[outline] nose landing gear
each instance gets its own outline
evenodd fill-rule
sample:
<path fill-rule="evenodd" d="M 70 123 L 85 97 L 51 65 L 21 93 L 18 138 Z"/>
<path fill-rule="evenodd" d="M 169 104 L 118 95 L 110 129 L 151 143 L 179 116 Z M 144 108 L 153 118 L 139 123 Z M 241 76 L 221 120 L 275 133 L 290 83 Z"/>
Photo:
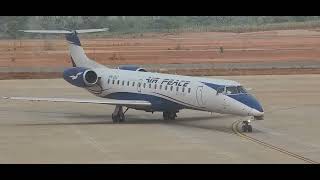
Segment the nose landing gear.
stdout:
<path fill-rule="evenodd" d="M 248 123 L 250 123 L 250 120 L 245 121 L 241 122 L 243 123 L 242 127 L 242 131 L 245 132 L 252 132 L 252 126 Z"/>

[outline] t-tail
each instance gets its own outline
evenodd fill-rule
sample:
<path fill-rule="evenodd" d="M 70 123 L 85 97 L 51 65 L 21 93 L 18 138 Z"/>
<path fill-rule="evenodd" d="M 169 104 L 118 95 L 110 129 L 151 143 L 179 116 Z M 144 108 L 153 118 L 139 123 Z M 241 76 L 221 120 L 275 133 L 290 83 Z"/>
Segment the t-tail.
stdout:
<path fill-rule="evenodd" d="M 20 31 L 28 33 L 52 34 L 64 34 L 69 44 L 70 54 L 73 67 L 94 68 L 95 68 L 106 67 L 88 58 L 84 51 L 84 50 L 81 45 L 80 38 L 79 40 L 78 34 L 83 33 L 88 33 L 99 32 L 108 31 L 108 28 L 104 28 L 102 29 L 93 29 L 73 30 L 72 31 L 66 30 L 20 30 Z"/>

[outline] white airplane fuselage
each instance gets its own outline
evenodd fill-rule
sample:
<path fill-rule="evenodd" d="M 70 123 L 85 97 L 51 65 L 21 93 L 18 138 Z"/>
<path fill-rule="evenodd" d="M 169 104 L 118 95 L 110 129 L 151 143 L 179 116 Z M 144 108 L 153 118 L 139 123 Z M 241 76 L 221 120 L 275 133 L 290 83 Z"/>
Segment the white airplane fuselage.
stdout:
<path fill-rule="evenodd" d="M 102 68 L 93 69 L 91 70 L 95 71 L 100 79 L 98 83 L 90 87 L 85 87 L 88 91 L 97 96 L 105 98 L 123 100 L 143 100 L 151 102 L 151 108 L 143 109 L 139 109 L 151 112 L 158 111 L 178 111 L 182 109 L 190 109 L 227 114 L 231 114 L 243 116 L 263 116 L 263 111 L 260 104 L 254 97 L 247 93 L 226 94 L 225 87 L 238 87 L 242 85 L 234 81 L 227 80 L 206 78 L 185 76 L 159 73 L 144 72 L 129 70 Z M 217 88 L 221 88 L 225 89 L 221 93 L 217 93 Z"/>

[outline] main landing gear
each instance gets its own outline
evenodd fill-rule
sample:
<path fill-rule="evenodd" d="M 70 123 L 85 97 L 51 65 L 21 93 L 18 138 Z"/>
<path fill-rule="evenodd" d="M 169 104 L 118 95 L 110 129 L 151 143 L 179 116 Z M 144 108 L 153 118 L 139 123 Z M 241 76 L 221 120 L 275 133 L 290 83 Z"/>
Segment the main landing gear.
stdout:
<path fill-rule="evenodd" d="M 164 120 L 175 120 L 175 119 L 177 116 L 176 112 L 163 112 L 163 116 Z"/>
<path fill-rule="evenodd" d="M 112 117 L 113 123 L 120 123 L 125 121 L 125 112 L 130 108 L 127 108 L 123 113 L 123 107 L 121 106 L 116 106 L 116 107 L 113 113 L 112 112 Z"/>
<path fill-rule="evenodd" d="M 242 130 L 244 132 L 252 132 L 252 126 L 248 123 L 250 123 L 250 120 L 246 120 L 248 121 L 243 121 Z"/>

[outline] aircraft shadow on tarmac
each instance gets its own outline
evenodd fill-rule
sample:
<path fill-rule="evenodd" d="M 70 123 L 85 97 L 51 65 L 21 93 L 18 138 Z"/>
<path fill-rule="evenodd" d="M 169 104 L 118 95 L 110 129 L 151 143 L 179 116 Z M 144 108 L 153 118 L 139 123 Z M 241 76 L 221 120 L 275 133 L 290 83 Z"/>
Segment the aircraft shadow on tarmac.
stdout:
<path fill-rule="evenodd" d="M 178 119 L 171 121 L 165 121 L 159 118 L 159 116 L 152 119 L 150 119 L 152 116 L 148 117 L 149 116 L 127 115 L 127 121 L 120 123 L 125 125 L 136 124 L 160 124 L 174 126 L 179 126 L 189 128 L 194 128 L 206 130 L 217 131 L 227 133 L 229 134 L 232 133 L 231 124 L 228 122 L 222 125 L 218 125 L 211 122 L 217 120 L 221 120 L 229 118 L 235 116 L 227 115 L 208 116 L 188 117 L 179 117 Z M 111 118 L 105 115 L 95 115 L 81 114 L 67 113 L 62 115 L 63 117 L 72 121 L 72 122 L 60 122 L 54 121 L 56 122 L 40 123 L 32 123 L 16 124 L 16 126 L 51 126 L 82 125 L 115 125 L 111 120 Z M 81 122 L 75 122 L 73 121 L 81 118 Z M 142 119 L 144 118 L 149 118 L 147 119 Z"/>

